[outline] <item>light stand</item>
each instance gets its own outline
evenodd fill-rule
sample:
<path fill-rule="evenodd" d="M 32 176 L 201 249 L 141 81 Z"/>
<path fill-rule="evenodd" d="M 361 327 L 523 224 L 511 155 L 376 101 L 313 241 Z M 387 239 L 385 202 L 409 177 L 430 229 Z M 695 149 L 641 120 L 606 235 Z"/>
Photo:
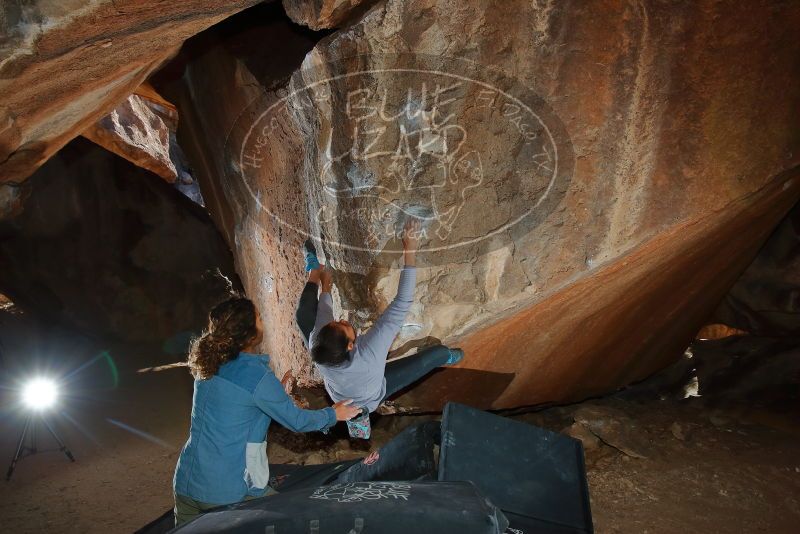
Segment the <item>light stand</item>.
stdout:
<path fill-rule="evenodd" d="M 14 471 L 18 461 L 27 456 L 31 456 L 41 451 L 37 448 L 36 435 L 36 423 L 40 420 L 53 437 L 59 446 L 59 451 L 64 453 L 71 462 L 75 462 L 73 455 L 59 436 L 52 427 L 43 414 L 29 414 L 26 419 L 22 432 L 19 439 L 15 455 L 12 460 L 6 475 L 6 481 L 9 481 Z M 30 445 L 25 445 L 25 439 L 30 429 Z"/>
<path fill-rule="evenodd" d="M 17 462 L 23 458 L 40 452 L 37 446 L 36 425 L 41 422 L 59 445 L 59 451 L 64 453 L 71 462 L 75 461 L 74 457 L 63 441 L 50 424 L 43 410 L 52 406 L 57 396 L 56 386 L 51 381 L 44 379 L 37 379 L 30 382 L 24 390 L 23 395 L 25 402 L 31 409 L 27 416 L 17 445 L 16 452 L 6 473 L 6 481 L 9 481 L 15 469 Z M 25 444 L 26 437 L 29 437 L 30 445 Z"/>

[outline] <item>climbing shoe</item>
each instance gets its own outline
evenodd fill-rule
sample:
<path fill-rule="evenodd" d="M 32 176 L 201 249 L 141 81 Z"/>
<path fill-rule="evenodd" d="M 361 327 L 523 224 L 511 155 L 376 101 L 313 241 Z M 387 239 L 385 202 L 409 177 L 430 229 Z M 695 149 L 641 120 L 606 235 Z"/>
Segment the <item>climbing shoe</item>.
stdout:
<path fill-rule="evenodd" d="M 453 365 L 459 362 L 463 359 L 464 353 L 463 349 L 453 348 L 449 348 L 449 355 L 445 365 Z"/>
<path fill-rule="evenodd" d="M 305 271 L 309 272 L 320 267 L 320 264 L 317 257 L 316 253 L 316 249 L 314 245 L 312 240 L 310 239 L 306 239 L 303 245 L 303 249 L 305 264 Z"/>

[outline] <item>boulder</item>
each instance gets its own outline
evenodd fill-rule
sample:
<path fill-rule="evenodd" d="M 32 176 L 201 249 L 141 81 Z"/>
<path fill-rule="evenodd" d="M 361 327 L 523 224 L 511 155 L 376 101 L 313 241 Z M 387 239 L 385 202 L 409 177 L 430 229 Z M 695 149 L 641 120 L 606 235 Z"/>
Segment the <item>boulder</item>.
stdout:
<path fill-rule="evenodd" d="M 281 87 L 317 40 L 309 31 L 301 31 L 288 21 L 279 4 L 262 5 L 230 18 L 213 29 L 188 41 L 175 61 L 180 66 L 168 65 L 154 82 L 163 95 L 177 106 L 180 116 L 178 139 L 200 184 L 206 206 L 235 254 L 236 268 L 249 296 L 258 305 L 266 324 L 262 349 L 272 356 L 271 362 L 279 377 L 291 368 L 301 387 L 313 382 L 310 361 L 294 322 L 295 301 L 305 284 L 299 234 L 287 230 L 267 213 L 257 209 L 242 183 L 234 177 L 237 163 L 226 147 L 228 138 L 237 139 L 245 133 L 238 130 L 236 125 L 247 125 L 248 103 L 261 102 L 269 87 Z M 273 151 L 269 167 L 275 174 L 269 191 L 263 198 L 275 203 L 283 220 L 289 220 L 294 225 L 308 225 L 302 182 L 297 178 L 302 160 L 300 152 L 284 151 L 292 147 L 288 144 Z M 281 54 L 269 52 L 281 49 Z"/>
<path fill-rule="evenodd" d="M 599 448 L 601 444 L 601 440 L 586 426 L 583 423 L 575 422 L 567 428 L 562 429 L 561 433 L 580 440 L 585 451 L 591 451 Z"/>
<path fill-rule="evenodd" d="M 140 167 L 151 171 L 171 183 L 177 179 L 177 171 L 170 157 L 170 129 L 166 122 L 151 107 L 149 101 L 133 93 L 109 114 L 83 132 L 83 136 Z"/>
<path fill-rule="evenodd" d="M 686 441 L 687 437 L 686 428 L 682 427 L 677 421 L 672 423 L 670 427 L 670 431 L 674 438 L 680 441 Z"/>
<path fill-rule="evenodd" d="M 24 184 L 9 183 L 5 184 L 0 184 L 0 221 L 18 215 L 21 211 L 25 195 L 29 193 L 29 188 L 26 188 Z"/>
<path fill-rule="evenodd" d="M 702 327 L 696 335 L 696 339 L 701 340 L 716 339 L 720 339 L 732 336 L 748 335 L 747 331 L 729 326 L 721 323 L 715 323 L 713 324 L 708 324 Z M 729 296 L 730 292 L 726 296 L 726 300 Z"/>
<path fill-rule="evenodd" d="M 150 0 L 104 0 L 89 2 L 78 0 L 35 0 L 30 2 L 8 2 L 0 11 L 0 92 L 0 182 L 23 180 L 66 143 L 123 102 L 143 80 L 176 51 L 184 40 L 236 12 L 259 2 L 259 0 L 191 0 L 184 2 L 165 2 Z"/>
<path fill-rule="evenodd" d="M 286 13 L 294 22 L 305 25 L 314 30 L 318 30 L 338 27 L 344 21 L 353 14 L 354 10 L 363 4 L 373 4 L 374 0 L 368 2 L 364 0 L 283 0 L 283 6 Z"/>
<path fill-rule="evenodd" d="M 225 231 L 247 290 L 274 322 L 265 343 L 280 373 L 292 367 L 299 380 L 314 381 L 313 371 L 293 325 L 293 309 L 304 280 L 299 245 L 310 235 L 336 274 L 336 309 L 363 330 L 395 294 L 400 257 L 396 231 L 410 215 L 425 221 L 415 303 L 396 346 L 429 336 L 466 350 L 461 364 L 438 372 L 399 399 L 404 406 L 439 409 L 447 399 L 490 409 L 578 400 L 640 380 L 676 360 L 800 194 L 799 149 L 793 113 L 800 105 L 799 43 L 792 35 L 800 20 L 800 5 L 762 1 L 743 3 L 645 1 L 633 4 L 596 0 L 581 3 L 471 0 L 388 0 L 370 7 L 359 20 L 315 43 L 279 23 L 245 20 L 214 37 L 219 46 L 188 53 L 178 106 L 183 116 L 178 135 L 195 169 L 212 215 Z M 280 63 L 269 51 L 282 44 Z"/>

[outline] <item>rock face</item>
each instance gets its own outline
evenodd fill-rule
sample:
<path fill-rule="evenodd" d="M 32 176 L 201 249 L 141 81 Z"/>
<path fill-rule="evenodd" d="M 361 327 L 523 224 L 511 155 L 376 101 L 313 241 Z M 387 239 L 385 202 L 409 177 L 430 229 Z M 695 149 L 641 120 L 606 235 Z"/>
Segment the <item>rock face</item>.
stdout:
<path fill-rule="evenodd" d="M 293 369 L 301 381 L 307 382 L 312 370 L 294 323 L 294 305 L 305 283 L 299 235 L 285 230 L 269 213 L 258 209 L 241 181 L 235 178 L 235 160 L 227 155 L 229 139 L 241 139 L 246 133 L 247 106 L 252 102 L 261 102 L 266 89 L 282 86 L 316 41 L 315 35 L 289 23 L 277 4 L 259 6 L 233 17 L 209 31 L 189 41 L 176 61 L 184 62 L 175 81 L 169 75 L 159 88 L 168 99 L 176 104 L 180 113 L 178 138 L 200 183 L 207 207 L 235 253 L 237 271 L 249 296 L 259 307 L 266 325 L 263 349 L 273 356 L 272 363 L 280 377 L 287 369 Z M 275 203 L 282 219 L 292 221 L 292 225 L 308 225 L 303 184 L 298 178 L 302 161 L 302 154 L 284 150 L 292 146 L 275 147 L 269 167 L 275 180 L 270 181 L 270 190 L 264 197 Z M 281 49 L 280 55 L 270 52 Z"/>
<path fill-rule="evenodd" d="M 185 70 L 180 138 L 199 176 L 208 205 L 233 247 L 246 290 L 276 322 L 264 348 L 274 355 L 279 372 L 293 367 L 299 377 L 314 377 L 290 319 L 303 280 L 298 245 L 310 234 L 337 272 L 337 308 L 359 327 L 366 328 L 392 296 L 397 282 L 398 246 L 394 233 L 408 215 L 424 219 L 417 301 L 397 344 L 408 347 L 428 335 L 465 348 L 467 356 L 457 368 L 439 371 L 401 399 L 405 405 L 438 409 L 446 399 L 495 408 L 580 399 L 644 378 L 678 358 L 781 218 L 800 197 L 799 139 L 793 115 L 800 104 L 799 44 L 792 34 L 800 19 L 800 6 L 792 3 L 568 2 L 389 0 L 371 7 L 359 21 L 314 43 L 286 38 L 279 69 L 267 68 L 276 28 L 244 24 L 220 37 L 228 45 L 193 53 Z"/>
<path fill-rule="evenodd" d="M 337 27 L 341 23 L 353 14 L 354 9 L 364 4 L 373 4 L 375 1 L 355 0 L 283 0 L 283 6 L 288 16 L 296 23 L 305 25 L 312 29 L 317 30 Z"/>
<path fill-rule="evenodd" d="M 165 2 L 145 0 L 76 0 L 23 2 L 13 0 L 0 7 L 0 125 L 0 181 L 22 181 L 63 145 L 120 104 L 150 73 L 175 52 L 184 40 L 236 12 L 255 3 L 259 0 L 193 0 L 185 2 Z"/>
<path fill-rule="evenodd" d="M 26 188 L 19 184 L 0 184 L 0 221 L 20 213 L 26 192 Z"/>
<path fill-rule="evenodd" d="M 121 156 L 135 164 L 156 174 L 173 183 L 177 177 L 177 171 L 170 157 L 170 128 L 162 117 L 152 108 L 147 99 L 133 94 L 106 116 L 83 132 L 83 136 L 112 152 Z"/>
<path fill-rule="evenodd" d="M 180 353 L 190 335 L 206 326 L 208 309 L 228 296 L 228 278 L 237 290 L 240 286 L 233 269 L 233 258 L 223 239 L 205 211 L 160 178 L 82 138 L 74 139 L 25 182 L 31 191 L 19 215 L 0 223 L 0 290 L 23 309 L 48 322 L 61 322 L 99 336 L 140 343 L 157 342 L 164 350 Z"/>

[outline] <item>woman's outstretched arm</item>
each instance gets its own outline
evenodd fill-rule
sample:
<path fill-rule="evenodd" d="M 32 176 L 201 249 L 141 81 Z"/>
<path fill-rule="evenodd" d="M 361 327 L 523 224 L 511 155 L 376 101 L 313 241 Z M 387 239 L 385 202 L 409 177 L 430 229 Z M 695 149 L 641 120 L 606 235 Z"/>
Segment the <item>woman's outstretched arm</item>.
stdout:
<path fill-rule="evenodd" d="M 274 374 L 268 371 L 256 387 L 254 397 L 257 406 L 265 413 L 284 427 L 296 432 L 308 432 L 318 430 L 326 430 L 333 426 L 338 420 L 347 420 L 359 413 L 360 409 L 348 405 L 351 401 L 338 402 L 333 406 L 318 410 L 307 410 L 297 407 L 292 399 L 288 396 L 280 382 Z"/>

